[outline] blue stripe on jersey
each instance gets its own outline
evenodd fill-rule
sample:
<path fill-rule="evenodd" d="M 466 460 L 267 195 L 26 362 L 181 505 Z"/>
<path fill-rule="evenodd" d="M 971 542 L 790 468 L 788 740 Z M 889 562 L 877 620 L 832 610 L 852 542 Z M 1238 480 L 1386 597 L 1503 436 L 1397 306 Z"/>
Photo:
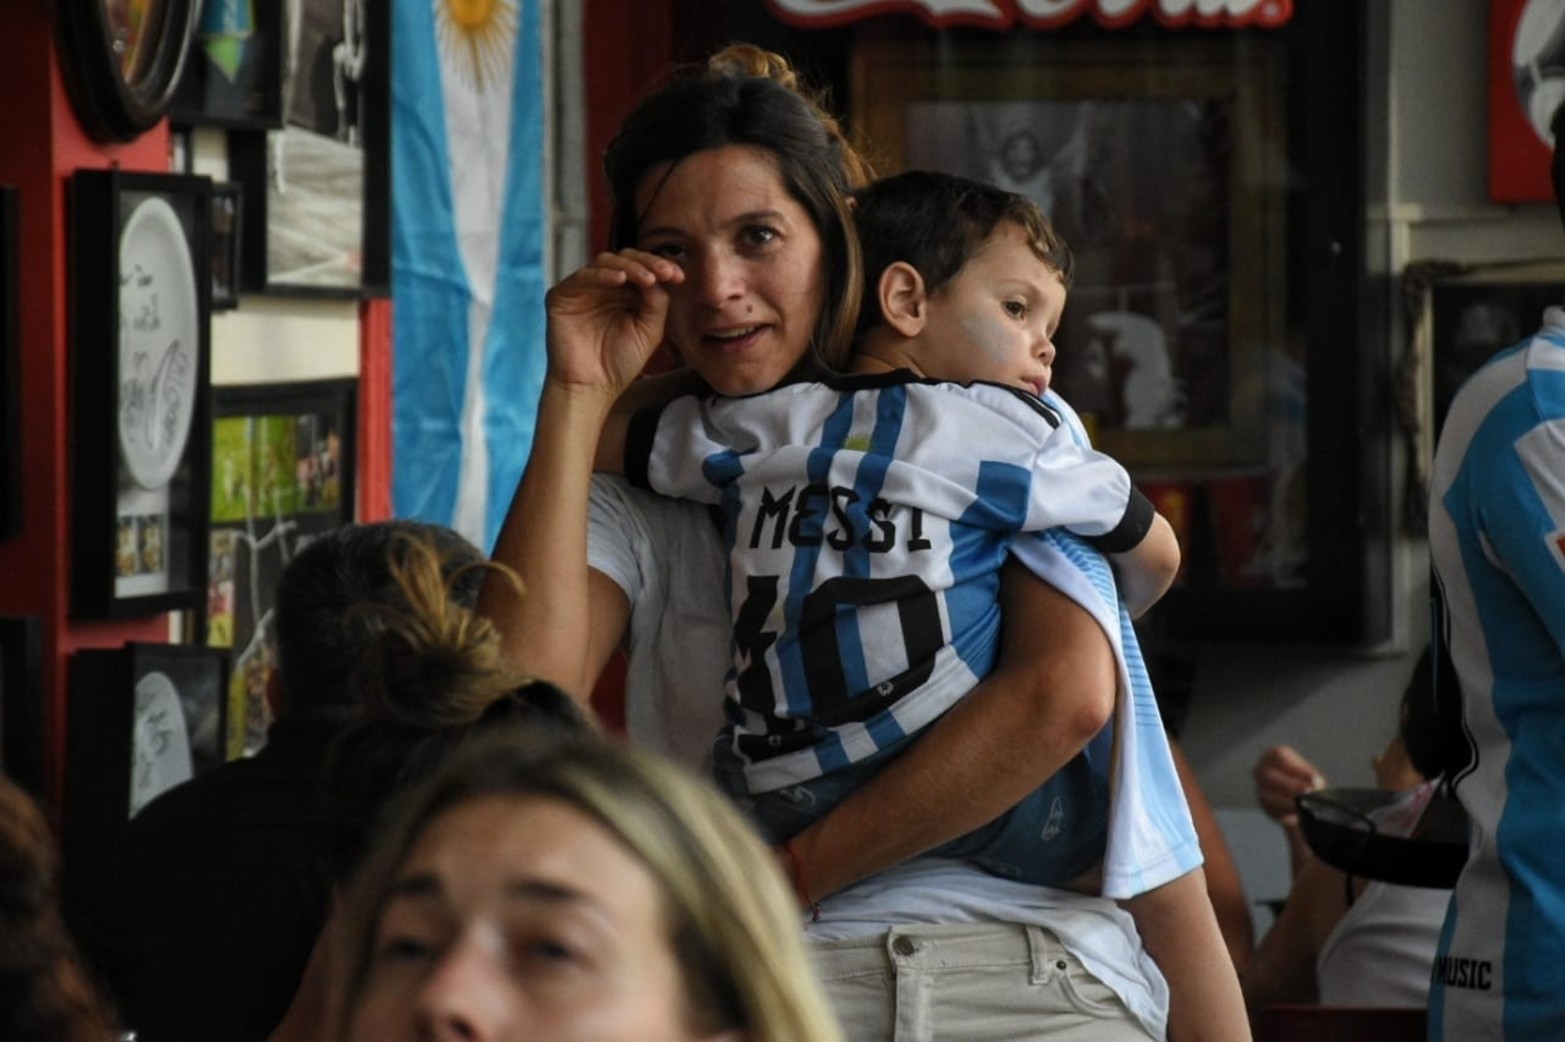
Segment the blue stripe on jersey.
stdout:
<path fill-rule="evenodd" d="M 1009 544 L 1008 533 L 992 526 L 992 516 L 1020 510 L 1015 528 L 1026 515 L 1031 475 L 1015 466 L 985 462 L 980 464 L 973 502 L 954 525 L 949 563 L 953 582 L 945 597 L 953 651 L 975 676 L 983 677 L 993 670 L 998 654 L 1000 614 L 998 601 L 999 571 Z"/>
<path fill-rule="evenodd" d="M 854 475 L 854 501 L 841 506 L 855 535 L 872 531 L 868 507 L 880 494 L 901 433 L 906 413 L 907 397 L 905 388 L 897 387 L 883 392 L 877 399 L 877 411 L 869 445 Z M 863 611 L 857 607 L 837 612 L 835 620 L 845 690 L 851 695 L 866 691 L 873 686 L 863 645 L 863 634 L 859 622 Z M 862 538 L 855 538 L 843 555 L 842 577 L 853 579 L 865 579 L 871 576 L 871 555 Z M 882 732 L 889 743 L 905 736 L 893 721 L 891 728 L 869 729 L 877 739 L 877 748 L 884 748 L 879 736 Z"/>
<path fill-rule="evenodd" d="M 804 518 L 799 530 L 805 541 L 816 545 L 796 545 L 783 607 L 785 620 L 782 638 L 775 647 L 789 715 L 796 719 L 810 717 L 812 708 L 806 666 L 803 661 L 800 625 L 805 599 L 812 589 L 826 519 L 829 515 L 829 507 L 824 511 L 817 511 Z M 820 444 L 808 454 L 805 470 L 809 485 L 825 485 L 829 476 L 831 462 L 852 431 L 853 400 L 851 395 L 841 394 L 831 416 L 823 423 Z M 827 756 L 843 756 L 842 760 L 831 760 L 839 765 L 847 762 L 838 736 L 832 731 L 814 746 L 823 766 L 828 763 Z"/>

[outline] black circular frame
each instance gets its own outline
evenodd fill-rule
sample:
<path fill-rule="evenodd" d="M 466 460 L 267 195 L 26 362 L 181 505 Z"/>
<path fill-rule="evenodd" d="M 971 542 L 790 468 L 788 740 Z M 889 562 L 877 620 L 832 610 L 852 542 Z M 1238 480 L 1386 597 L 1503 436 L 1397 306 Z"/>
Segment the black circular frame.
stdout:
<path fill-rule="evenodd" d="M 72 100 L 84 125 L 97 139 L 108 141 L 131 141 L 150 128 L 164 116 L 183 70 L 199 20 L 202 0 L 155 0 L 147 6 L 152 20 L 144 46 L 150 48 L 148 58 L 136 75 L 128 79 L 122 69 L 120 41 L 116 41 L 109 15 L 110 0 L 57 0 L 58 32 Z"/>

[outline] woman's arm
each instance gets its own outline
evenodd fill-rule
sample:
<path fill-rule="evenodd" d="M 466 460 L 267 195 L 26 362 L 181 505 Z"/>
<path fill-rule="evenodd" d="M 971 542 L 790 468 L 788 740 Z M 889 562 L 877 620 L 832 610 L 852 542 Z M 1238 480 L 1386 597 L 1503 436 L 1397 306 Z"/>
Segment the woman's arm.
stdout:
<path fill-rule="evenodd" d="M 1204 858 L 1203 872 L 1207 892 L 1220 929 L 1236 971 L 1242 976 L 1247 970 L 1254 953 L 1253 921 L 1249 903 L 1235 859 L 1211 806 L 1197 780 L 1180 745 L 1170 737 L 1169 745 Z"/>
<path fill-rule="evenodd" d="M 1008 562 L 1001 586 L 1004 619 L 999 667 L 875 777 L 825 817 L 795 837 L 792 846 L 811 897 L 817 899 L 979 827 L 1008 810 L 1077 755 L 1112 716 L 1118 674 L 1108 637 L 1084 609 L 1015 562 Z"/>
<path fill-rule="evenodd" d="M 605 418 L 661 341 L 669 300 L 664 284 L 682 280 L 682 271 L 670 262 L 639 251 L 604 254 L 551 289 L 547 297 L 549 366 L 540 400 L 532 454 L 497 540 L 493 557 L 517 571 L 525 589 L 520 595 L 506 582 L 486 581 L 477 608 L 498 627 L 507 656 L 524 672 L 556 684 L 586 702 L 597 674 L 623 631 L 630 610 L 622 594 L 602 575 L 593 580 L 587 564 L 587 505 L 595 450 Z"/>

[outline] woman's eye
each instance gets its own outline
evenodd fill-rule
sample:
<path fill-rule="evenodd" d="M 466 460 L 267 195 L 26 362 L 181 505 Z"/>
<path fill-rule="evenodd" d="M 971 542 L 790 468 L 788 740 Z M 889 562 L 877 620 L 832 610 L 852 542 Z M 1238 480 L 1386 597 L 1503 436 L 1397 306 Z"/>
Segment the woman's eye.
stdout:
<path fill-rule="evenodd" d="M 420 938 L 406 935 L 389 937 L 381 943 L 377 951 L 377 959 L 382 962 L 403 963 L 420 961 L 435 957 L 435 946 Z"/>
<path fill-rule="evenodd" d="M 537 963 L 556 965 L 565 965 L 577 961 L 577 954 L 570 946 L 552 939 L 535 939 L 524 943 L 522 949 L 526 958 Z"/>
<path fill-rule="evenodd" d="M 647 251 L 656 256 L 673 261 L 680 261 L 684 256 L 686 251 L 680 246 L 673 243 L 662 243 L 648 247 Z"/>
<path fill-rule="evenodd" d="M 762 225 L 745 227 L 741 237 L 748 246 L 766 246 L 773 242 L 779 237 L 777 231 L 770 227 Z"/>

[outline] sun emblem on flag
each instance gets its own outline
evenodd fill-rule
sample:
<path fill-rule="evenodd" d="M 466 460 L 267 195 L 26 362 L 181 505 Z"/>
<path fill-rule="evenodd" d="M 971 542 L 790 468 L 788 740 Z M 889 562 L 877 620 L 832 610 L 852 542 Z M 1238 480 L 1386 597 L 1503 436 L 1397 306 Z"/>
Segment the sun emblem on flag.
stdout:
<path fill-rule="evenodd" d="M 513 56 L 518 17 L 516 0 L 434 0 L 435 21 L 440 51 L 447 67 L 458 72 L 477 92 L 503 78 L 501 74 Z"/>

